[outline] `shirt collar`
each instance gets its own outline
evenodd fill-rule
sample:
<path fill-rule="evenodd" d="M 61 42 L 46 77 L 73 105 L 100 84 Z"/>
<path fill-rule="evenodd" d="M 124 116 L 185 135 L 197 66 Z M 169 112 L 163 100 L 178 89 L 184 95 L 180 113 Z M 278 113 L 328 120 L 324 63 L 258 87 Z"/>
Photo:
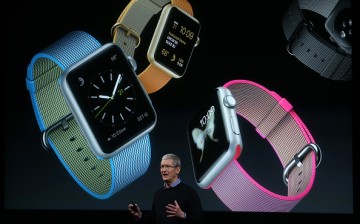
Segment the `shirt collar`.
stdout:
<path fill-rule="evenodd" d="M 168 187 L 165 182 L 164 185 L 164 189 L 167 189 L 172 188 L 178 185 L 181 181 L 181 179 L 179 178 Z"/>

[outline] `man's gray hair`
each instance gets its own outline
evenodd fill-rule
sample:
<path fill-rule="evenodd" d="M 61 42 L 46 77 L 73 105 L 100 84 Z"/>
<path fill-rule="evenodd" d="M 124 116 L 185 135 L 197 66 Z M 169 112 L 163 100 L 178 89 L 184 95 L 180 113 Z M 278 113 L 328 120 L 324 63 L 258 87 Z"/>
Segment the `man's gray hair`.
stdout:
<path fill-rule="evenodd" d="M 180 157 L 174 154 L 170 153 L 169 154 L 165 154 L 162 158 L 162 160 L 166 160 L 169 159 L 173 160 L 173 165 L 176 166 L 181 167 L 181 162 Z"/>

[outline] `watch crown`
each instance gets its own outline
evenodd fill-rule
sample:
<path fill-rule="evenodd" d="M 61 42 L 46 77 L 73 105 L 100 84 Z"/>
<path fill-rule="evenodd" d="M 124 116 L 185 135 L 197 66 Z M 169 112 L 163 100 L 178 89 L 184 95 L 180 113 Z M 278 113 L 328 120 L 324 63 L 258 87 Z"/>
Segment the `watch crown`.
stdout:
<path fill-rule="evenodd" d="M 230 95 L 226 95 L 223 100 L 224 105 L 228 108 L 232 108 L 231 109 L 235 108 L 236 104 L 236 101 L 234 97 Z"/>

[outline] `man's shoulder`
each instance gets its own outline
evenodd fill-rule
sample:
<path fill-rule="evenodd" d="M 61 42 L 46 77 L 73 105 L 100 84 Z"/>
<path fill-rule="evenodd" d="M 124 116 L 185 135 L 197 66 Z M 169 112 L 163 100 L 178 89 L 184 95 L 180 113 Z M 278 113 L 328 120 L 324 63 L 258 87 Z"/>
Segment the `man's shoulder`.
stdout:
<path fill-rule="evenodd" d="M 180 182 L 179 184 L 179 188 L 180 187 L 189 191 L 193 191 L 196 192 L 196 191 L 193 187 L 188 184 L 184 182 Z"/>

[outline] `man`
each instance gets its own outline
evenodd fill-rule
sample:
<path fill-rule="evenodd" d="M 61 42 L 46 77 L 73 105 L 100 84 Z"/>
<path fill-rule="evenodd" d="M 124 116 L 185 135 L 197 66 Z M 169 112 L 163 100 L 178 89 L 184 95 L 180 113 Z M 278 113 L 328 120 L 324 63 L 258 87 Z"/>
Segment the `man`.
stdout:
<path fill-rule="evenodd" d="M 201 224 L 203 221 L 203 215 L 202 206 L 199 195 L 197 193 L 192 187 L 182 182 L 179 176 L 181 169 L 181 160 L 176 154 L 165 154 L 162 158 L 160 165 L 160 171 L 164 184 L 161 188 L 156 191 L 153 196 L 152 209 L 151 214 L 144 214 L 142 213 L 138 204 L 129 204 L 128 209 L 135 219 L 140 222 L 162 224 L 167 223 L 171 224 L 182 223 L 192 223 Z"/>

